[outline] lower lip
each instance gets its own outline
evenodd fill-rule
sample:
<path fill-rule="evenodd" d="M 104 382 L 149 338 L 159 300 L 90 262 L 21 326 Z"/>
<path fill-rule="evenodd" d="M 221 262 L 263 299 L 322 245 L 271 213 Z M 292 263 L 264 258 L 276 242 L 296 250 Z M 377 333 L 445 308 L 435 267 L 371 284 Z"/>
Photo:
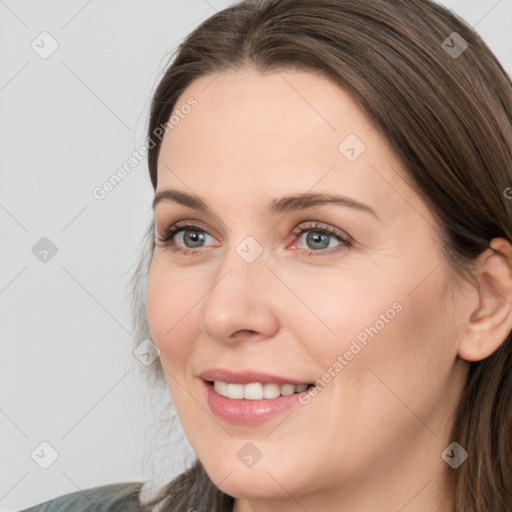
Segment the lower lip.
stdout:
<path fill-rule="evenodd" d="M 265 422 L 277 416 L 281 413 L 292 408 L 299 403 L 299 392 L 288 396 L 282 396 L 272 399 L 253 400 L 243 399 L 230 399 L 219 394 L 215 391 L 213 385 L 203 380 L 203 385 L 206 391 L 208 405 L 213 414 L 222 420 L 232 423 L 241 424 L 257 424 Z"/>

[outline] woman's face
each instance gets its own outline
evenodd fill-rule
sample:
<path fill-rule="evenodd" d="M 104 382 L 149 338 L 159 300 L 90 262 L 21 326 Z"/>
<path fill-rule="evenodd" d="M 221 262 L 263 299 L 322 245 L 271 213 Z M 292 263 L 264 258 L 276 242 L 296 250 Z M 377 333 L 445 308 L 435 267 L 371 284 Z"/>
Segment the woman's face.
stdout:
<path fill-rule="evenodd" d="M 157 242 L 150 269 L 147 293 L 147 313 L 153 341 L 158 347 L 168 386 L 187 438 L 211 478 L 224 492 L 240 498 L 240 504 L 273 499 L 304 506 L 347 501 L 359 493 L 359 503 L 383 503 L 396 511 L 411 499 L 408 510 L 417 510 L 446 465 L 440 454 L 451 441 L 448 432 L 468 366 L 457 357 L 458 335 L 467 298 L 450 286 L 433 216 L 419 196 L 401 178 L 386 142 L 344 91 L 318 74 L 290 70 L 264 75 L 250 70 L 201 77 L 188 87 L 176 104 L 173 128 L 164 137 L 159 156 L 157 193 L 173 190 L 182 194 L 164 197 L 155 205 L 157 237 L 165 238 L 168 228 L 179 221 L 178 232 L 167 243 Z M 282 391 L 271 383 L 316 383 L 316 389 L 286 398 L 260 399 L 258 393 Z M 207 369 L 232 371 L 205 379 L 231 382 L 230 398 L 222 397 L 200 377 Z M 192 96 L 198 105 L 179 111 Z M 323 202 L 331 196 L 341 196 L 343 200 Z M 242 391 L 250 398 L 232 398 Z M 250 376 L 249 371 L 272 375 Z M 371 485 L 372 492 L 357 493 Z"/>

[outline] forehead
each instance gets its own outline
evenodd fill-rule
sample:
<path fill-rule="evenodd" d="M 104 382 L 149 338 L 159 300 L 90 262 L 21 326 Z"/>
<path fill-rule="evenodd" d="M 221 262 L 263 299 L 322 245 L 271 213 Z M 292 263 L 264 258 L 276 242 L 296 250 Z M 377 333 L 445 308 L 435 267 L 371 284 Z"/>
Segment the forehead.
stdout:
<path fill-rule="evenodd" d="M 207 75 L 193 81 L 177 100 L 173 114 L 180 114 L 180 109 L 193 97 L 198 105 L 173 118 L 179 120 L 164 137 L 160 150 L 158 165 L 158 189 L 192 187 L 198 196 L 221 196 L 228 188 L 232 202 L 234 187 L 249 200 L 251 195 L 265 198 L 272 191 L 275 195 L 312 190 L 321 192 L 332 191 L 348 194 L 372 204 L 375 209 L 387 209 L 392 216 L 414 207 L 428 213 L 422 202 L 398 174 L 399 165 L 385 140 L 348 94 L 329 79 L 318 73 L 291 70 L 262 74 L 253 70 L 239 70 Z"/>
<path fill-rule="evenodd" d="M 179 120 L 164 137 L 159 156 L 159 181 L 169 176 L 161 162 L 180 170 L 209 172 L 207 177 L 213 177 L 217 170 L 231 171 L 237 175 L 274 170 L 285 167 L 297 177 L 305 170 L 327 170 L 335 165 L 352 163 L 351 168 L 359 167 L 356 161 L 350 162 L 340 153 L 339 144 L 350 136 L 349 140 L 358 141 L 358 151 L 365 145 L 365 152 L 379 150 L 376 146 L 377 138 L 369 139 L 371 124 L 357 108 L 345 92 L 325 77 L 308 72 L 291 70 L 262 74 L 253 70 L 239 70 L 204 76 L 192 82 L 176 102 L 173 120 Z M 187 115 L 180 114 L 180 110 L 191 97 L 198 103 Z M 203 166 L 209 161 L 208 170 Z"/>
<path fill-rule="evenodd" d="M 179 147 L 188 142 L 191 131 L 197 136 L 195 143 L 208 145 L 208 139 L 213 137 L 216 143 L 231 143 L 234 139 L 248 146 L 265 141 L 283 149 L 293 149 L 298 153 L 305 141 L 324 151 L 338 151 L 338 144 L 351 133 L 364 140 L 372 124 L 355 105 L 348 94 L 331 81 L 318 73 L 291 70 L 262 74 L 253 70 L 238 71 L 227 71 L 217 74 L 204 76 L 191 83 L 176 102 L 174 113 L 179 113 L 180 108 L 191 96 L 197 100 L 197 106 L 186 116 L 179 116 L 179 123 L 172 128 L 172 137 L 165 137 L 163 146 L 168 150 L 179 152 Z"/>

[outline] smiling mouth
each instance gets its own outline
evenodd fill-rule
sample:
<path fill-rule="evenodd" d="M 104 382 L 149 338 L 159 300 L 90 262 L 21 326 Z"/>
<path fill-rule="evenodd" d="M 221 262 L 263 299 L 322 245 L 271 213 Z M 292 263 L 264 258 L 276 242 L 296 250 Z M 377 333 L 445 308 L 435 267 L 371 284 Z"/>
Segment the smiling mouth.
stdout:
<path fill-rule="evenodd" d="M 204 381 L 212 387 L 213 387 L 216 393 L 227 398 L 235 400 L 258 400 L 273 399 L 282 396 L 288 396 L 306 391 L 316 385 L 312 384 L 306 384 L 296 385 L 292 384 L 260 383 L 256 382 L 247 384 L 235 383 L 230 383 L 219 381 Z"/>

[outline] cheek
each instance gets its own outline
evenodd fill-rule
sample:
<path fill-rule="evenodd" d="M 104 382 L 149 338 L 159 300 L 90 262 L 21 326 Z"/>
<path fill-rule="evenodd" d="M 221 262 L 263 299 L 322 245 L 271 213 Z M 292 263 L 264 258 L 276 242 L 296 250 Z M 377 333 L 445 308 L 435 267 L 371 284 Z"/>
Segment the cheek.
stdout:
<path fill-rule="evenodd" d="M 435 412 L 443 402 L 449 384 L 456 355 L 456 344 L 453 337 L 452 307 L 442 274 L 438 272 L 413 291 L 402 292 L 398 290 L 382 303 L 383 307 L 388 306 L 387 302 L 396 299 L 401 308 L 388 323 L 379 324 L 369 317 L 369 322 L 378 332 L 372 331 L 376 336 L 369 336 L 357 360 L 345 375 L 354 394 L 362 403 L 373 404 L 365 411 L 366 421 L 386 418 L 391 429 L 395 421 L 400 421 L 413 431 L 419 424 L 412 411 L 416 413 L 437 431 L 444 413 Z M 373 309 L 373 314 L 386 312 Z M 366 327 L 363 332 L 370 333 Z"/>
<path fill-rule="evenodd" d="M 302 315 L 295 314 L 296 336 L 305 343 L 314 359 L 323 367 L 327 368 L 335 362 L 338 356 L 352 349 L 352 354 L 347 354 L 349 358 L 357 359 L 353 355 L 357 352 L 359 357 L 372 341 L 385 337 L 391 325 L 401 321 L 403 306 L 399 286 L 384 283 L 376 285 L 379 281 L 371 275 L 361 275 L 348 269 L 337 269 L 320 279 L 316 276 L 310 280 L 303 276 L 293 289 L 296 294 L 303 299 L 308 309 L 302 307 Z M 297 303 L 295 297 L 290 297 L 290 303 Z M 305 336 L 303 332 L 310 332 L 310 336 Z"/>
<path fill-rule="evenodd" d="M 406 273 L 396 270 L 389 275 L 402 276 L 401 280 L 380 280 L 371 275 L 353 275 L 343 280 L 331 278 L 320 282 L 315 286 L 305 281 L 302 289 L 296 287 L 297 295 L 307 298 L 307 303 L 312 313 L 303 316 L 300 325 L 305 329 L 308 322 L 313 321 L 318 328 L 316 335 L 303 339 L 310 357 L 324 369 L 321 379 L 330 382 L 339 382 L 332 387 L 342 401 L 358 398 L 353 405 L 356 409 L 362 403 L 388 403 L 392 394 L 378 377 L 409 402 L 419 404 L 424 397 L 424 406 L 447 383 L 456 354 L 456 346 L 453 336 L 452 307 L 447 288 L 444 274 L 439 270 L 417 287 L 420 278 L 417 273 Z"/>
<path fill-rule="evenodd" d="M 194 306 L 202 295 L 199 286 L 190 286 L 190 280 L 185 281 L 175 278 L 172 273 L 164 269 L 162 264 L 158 260 L 154 260 L 151 265 L 148 278 L 146 297 L 146 312 L 152 339 L 161 352 L 160 357 L 164 366 L 170 368 L 184 362 L 192 350 L 193 342 L 197 328 L 197 322 L 194 318 Z"/>

